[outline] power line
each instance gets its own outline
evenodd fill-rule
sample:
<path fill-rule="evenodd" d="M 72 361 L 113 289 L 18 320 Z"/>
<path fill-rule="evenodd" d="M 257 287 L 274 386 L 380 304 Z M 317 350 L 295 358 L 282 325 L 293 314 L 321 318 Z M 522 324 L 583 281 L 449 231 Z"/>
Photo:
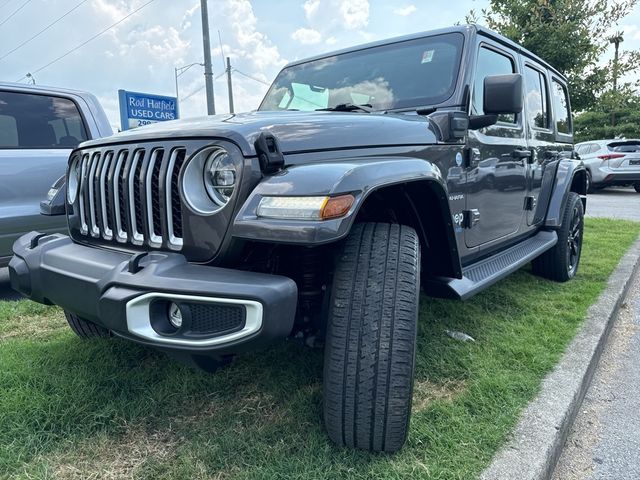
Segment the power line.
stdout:
<path fill-rule="evenodd" d="M 19 49 L 36 38 L 56 24 L 78 8 L 89 0 L 82 0 L 81 2 L 44 28 L 34 35 L 0 57 L 0 61 L 5 58 Z"/>
<path fill-rule="evenodd" d="M 30 0 L 26 0 L 21 6 L 9 15 L 6 19 L 1 22 L 0 21 L 0 26 L 4 25 L 7 22 L 21 10 L 29 3 L 32 1 Z"/>
<path fill-rule="evenodd" d="M 184 102 L 185 101 L 189 98 L 193 96 L 201 91 L 206 87 L 203 85 L 181 99 L 180 98 L 180 102 Z"/>
<path fill-rule="evenodd" d="M 116 26 L 123 22 L 156 0 L 150 0 L 144 4 L 116 22 L 70 50 L 43 66 L 31 71 L 32 74 L 39 72 L 62 59 L 84 46 L 105 33 Z M 23 76 L 23 77 L 16 81 L 18 82 L 22 81 L 27 76 Z"/>
<path fill-rule="evenodd" d="M 201 86 L 187 95 L 181 98 L 180 101 L 183 102 L 201 91 L 205 88 L 205 86 Z M 213 78 L 215 79 L 214 80 L 214 81 L 219 79 L 225 75 L 226 71 Z"/>
<path fill-rule="evenodd" d="M 240 74 L 241 75 L 255 81 L 265 85 L 268 86 L 270 86 L 270 84 L 264 81 L 247 74 L 235 68 L 234 67 L 233 71 Z"/>

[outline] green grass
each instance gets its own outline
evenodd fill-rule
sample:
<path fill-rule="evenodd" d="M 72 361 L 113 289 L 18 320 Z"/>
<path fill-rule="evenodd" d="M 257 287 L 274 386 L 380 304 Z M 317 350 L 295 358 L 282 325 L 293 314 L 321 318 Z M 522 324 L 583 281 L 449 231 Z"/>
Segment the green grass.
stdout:
<path fill-rule="evenodd" d="M 526 268 L 466 303 L 422 298 L 413 416 L 408 444 L 394 457 L 340 449 L 329 443 L 322 428 L 321 409 L 322 353 L 286 342 L 266 351 L 242 356 L 230 367 L 212 375 L 187 369 L 161 354 L 118 339 L 81 341 L 69 331 L 59 310 L 24 301 L 0 303 L 0 477 L 37 478 L 115 478 L 329 478 L 409 478 L 468 479 L 478 476 L 513 428 L 522 409 L 537 393 L 542 377 L 553 368 L 626 249 L 640 233 L 640 223 L 588 219 L 582 263 L 577 279 L 564 285 L 533 277 Z M 474 343 L 460 343 L 445 336 L 444 329 L 462 330 L 478 340 Z"/>

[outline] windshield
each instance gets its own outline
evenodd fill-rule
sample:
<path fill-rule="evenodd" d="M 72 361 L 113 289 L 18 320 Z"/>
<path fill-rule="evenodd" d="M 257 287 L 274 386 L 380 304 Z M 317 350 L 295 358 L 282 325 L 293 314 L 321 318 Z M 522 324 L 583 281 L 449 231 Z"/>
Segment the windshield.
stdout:
<path fill-rule="evenodd" d="M 375 110 L 385 110 L 432 106 L 447 100 L 454 92 L 460 64 L 464 36 L 459 33 L 445 34 L 401 42 L 338 55 L 287 67 L 280 72 L 258 110 L 291 110 L 312 111 L 320 109 L 330 109 L 342 104 L 369 105 Z"/>

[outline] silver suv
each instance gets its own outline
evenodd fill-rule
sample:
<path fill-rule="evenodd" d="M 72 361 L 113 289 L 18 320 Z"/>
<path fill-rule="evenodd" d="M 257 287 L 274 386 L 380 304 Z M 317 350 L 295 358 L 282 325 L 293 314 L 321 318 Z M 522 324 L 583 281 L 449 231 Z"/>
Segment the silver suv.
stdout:
<path fill-rule="evenodd" d="M 6 266 L 11 258 L 13 242 L 23 234 L 33 230 L 49 232 L 65 232 L 67 228 L 65 217 L 59 216 L 40 215 L 40 201 L 46 197 L 49 189 L 66 171 L 69 154 L 80 142 L 111 135 L 112 131 L 106 116 L 97 99 L 91 94 L 63 89 L 0 82 L 0 267 Z"/>
<path fill-rule="evenodd" d="M 575 149 L 587 168 L 589 191 L 610 186 L 634 186 L 636 192 L 640 193 L 640 140 L 621 140 L 599 140 L 584 142 L 576 144 Z"/>

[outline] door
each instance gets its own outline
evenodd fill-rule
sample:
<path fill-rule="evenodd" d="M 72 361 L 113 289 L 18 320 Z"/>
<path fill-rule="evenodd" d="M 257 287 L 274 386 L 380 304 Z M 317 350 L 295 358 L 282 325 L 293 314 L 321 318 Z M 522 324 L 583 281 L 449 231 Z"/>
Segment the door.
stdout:
<path fill-rule="evenodd" d="M 63 231 L 67 228 L 65 216 L 49 217 L 40 215 L 40 202 L 45 198 L 50 187 L 59 177 L 65 174 L 68 157 L 72 149 L 87 138 L 85 126 L 75 103 L 69 99 L 54 96 L 17 92 L 0 91 L 0 263 L 6 263 L 6 258 L 10 256 L 13 243 L 19 236 L 33 230 L 44 232 Z"/>
<path fill-rule="evenodd" d="M 529 149 L 533 153 L 528 162 L 527 175 L 527 197 L 525 203 L 525 207 L 528 225 L 531 226 L 541 221 L 543 217 L 537 210 L 545 167 L 558 158 L 560 152 L 555 140 L 554 132 L 552 128 L 549 108 L 550 102 L 549 83 L 544 69 L 538 67 L 526 61 L 524 68 L 524 88 L 525 92 L 524 113 Z"/>
<path fill-rule="evenodd" d="M 468 219 L 468 227 L 465 231 L 465 242 L 468 247 L 474 247 L 509 237 L 517 232 L 522 222 L 526 189 L 526 163 L 527 147 L 522 122 L 521 115 L 508 114 L 499 116 L 497 124 L 477 131 L 469 131 L 469 147 L 477 153 L 472 157 L 466 172 L 466 204 Z M 490 45 L 483 45 L 479 48 L 472 96 L 471 115 L 483 115 L 484 78 L 488 76 L 517 73 L 515 57 L 504 51 Z"/>

